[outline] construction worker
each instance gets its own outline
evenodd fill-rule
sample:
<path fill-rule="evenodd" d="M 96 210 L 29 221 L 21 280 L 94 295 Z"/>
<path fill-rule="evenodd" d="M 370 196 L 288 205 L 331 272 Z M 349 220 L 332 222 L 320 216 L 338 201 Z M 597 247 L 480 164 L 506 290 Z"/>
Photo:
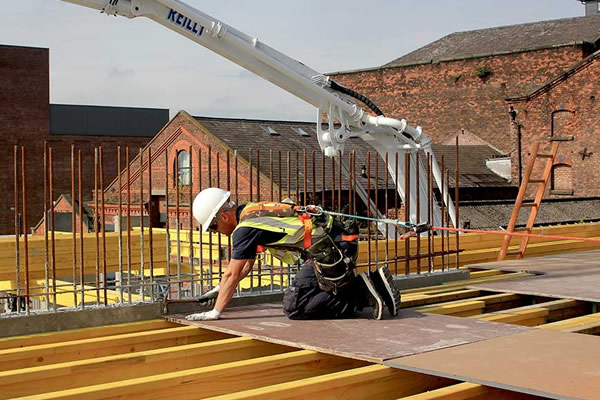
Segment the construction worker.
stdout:
<path fill-rule="evenodd" d="M 386 267 L 367 273 L 356 274 L 354 263 L 356 259 L 358 247 L 358 235 L 349 235 L 344 226 L 325 213 L 316 216 L 285 203 L 251 203 L 237 207 L 230 197 L 230 193 L 219 188 L 208 188 L 198 193 L 193 204 L 194 218 L 201 224 L 202 232 L 210 231 L 232 236 L 232 256 L 218 286 L 198 298 L 202 302 L 214 302 L 214 308 L 210 311 L 188 315 L 187 320 L 217 320 L 233 296 L 238 284 L 251 271 L 259 248 L 265 247 L 276 257 L 288 264 L 295 264 L 300 254 L 308 259 L 284 294 L 283 306 L 285 314 L 291 319 L 314 319 L 351 317 L 357 309 L 372 307 L 373 318 L 382 319 L 384 305 L 394 317 L 399 311 L 400 295 L 393 283 L 392 275 Z M 401 235 L 401 240 L 415 235 L 414 231 Z"/>

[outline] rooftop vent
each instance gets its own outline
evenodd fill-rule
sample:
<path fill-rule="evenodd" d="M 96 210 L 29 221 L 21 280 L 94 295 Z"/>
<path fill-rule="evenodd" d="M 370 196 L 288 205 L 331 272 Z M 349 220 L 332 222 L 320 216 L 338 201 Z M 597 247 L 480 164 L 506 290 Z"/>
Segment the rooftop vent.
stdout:
<path fill-rule="evenodd" d="M 292 131 L 293 129 L 295 132 L 301 136 L 306 137 L 310 137 L 311 135 L 307 132 L 301 128 L 299 127 L 292 127 Z"/>
<path fill-rule="evenodd" d="M 271 127 L 267 125 L 261 125 L 261 127 L 264 131 L 268 133 L 272 136 L 280 136 L 280 135 L 276 130 Z"/>

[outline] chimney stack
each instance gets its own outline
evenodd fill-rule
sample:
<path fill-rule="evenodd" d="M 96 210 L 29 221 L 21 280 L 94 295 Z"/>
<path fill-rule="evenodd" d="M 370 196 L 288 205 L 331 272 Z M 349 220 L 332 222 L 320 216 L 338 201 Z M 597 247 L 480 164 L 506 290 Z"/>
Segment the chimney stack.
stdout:
<path fill-rule="evenodd" d="M 581 3 L 585 5 L 585 15 L 587 16 L 600 14 L 600 0 L 579 0 Z"/>

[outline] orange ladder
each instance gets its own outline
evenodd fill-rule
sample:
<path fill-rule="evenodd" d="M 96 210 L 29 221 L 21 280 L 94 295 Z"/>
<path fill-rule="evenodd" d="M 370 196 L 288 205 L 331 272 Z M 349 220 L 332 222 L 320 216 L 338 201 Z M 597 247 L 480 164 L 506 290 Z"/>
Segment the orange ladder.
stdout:
<path fill-rule="evenodd" d="M 523 178 L 507 229 L 509 233 L 514 232 L 520 209 L 523 207 L 530 207 L 531 210 L 526 227 L 526 233 L 531 233 L 547 184 L 550 178 L 554 161 L 558 151 L 559 141 L 553 141 L 550 153 L 546 154 L 538 153 L 540 142 L 534 143 L 531 148 L 531 156 L 527 165 Z M 517 259 L 522 259 L 525 253 L 529 237 L 523 237 L 518 250 L 508 251 L 511 240 L 511 235 L 506 235 L 498 257 L 498 261 L 504 260 L 507 255 L 517 255 Z M 530 179 L 535 163 L 537 159 L 547 159 L 542 178 L 538 179 Z M 533 201 L 524 202 L 524 198 L 529 184 L 538 184 L 538 186 L 535 197 Z"/>

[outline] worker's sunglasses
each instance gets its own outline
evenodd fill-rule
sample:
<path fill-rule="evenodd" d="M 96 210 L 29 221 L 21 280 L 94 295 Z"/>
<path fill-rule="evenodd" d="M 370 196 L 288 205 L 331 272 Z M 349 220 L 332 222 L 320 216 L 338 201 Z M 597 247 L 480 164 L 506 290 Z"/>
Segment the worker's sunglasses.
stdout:
<path fill-rule="evenodd" d="M 218 223 L 223 213 L 222 212 L 216 216 L 215 217 L 212 222 L 208 229 L 211 231 L 216 231 Z"/>

